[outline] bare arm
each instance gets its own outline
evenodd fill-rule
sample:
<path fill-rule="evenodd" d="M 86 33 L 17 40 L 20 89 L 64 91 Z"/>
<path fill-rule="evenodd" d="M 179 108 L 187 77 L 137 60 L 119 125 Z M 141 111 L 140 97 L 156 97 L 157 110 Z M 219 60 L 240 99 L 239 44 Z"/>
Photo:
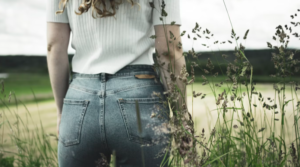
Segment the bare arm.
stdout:
<path fill-rule="evenodd" d="M 176 46 L 180 40 L 181 43 L 180 28 L 180 26 L 176 25 L 170 26 L 172 25 L 165 25 L 166 31 L 167 29 L 166 33 L 168 41 L 170 40 L 170 35 L 169 30 L 173 33 L 176 38 L 176 39 L 171 45 L 169 42 L 169 46 L 171 57 L 167 56 L 163 56 L 162 53 L 167 52 L 168 52 L 166 38 L 164 30 L 163 25 L 156 25 L 154 26 L 155 30 L 155 34 L 156 36 L 155 43 L 155 47 L 160 57 L 159 60 L 161 62 L 165 62 L 165 63 L 160 69 L 161 73 L 163 73 L 164 71 L 165 76 L 161 76 L 165 90 L 169 90 L 169 88 L 167 84 L 167 82 L 171 82 L 170 74 L 167 70 L 168 66 L 168 64 L 171 60 L 173 68 L 174 68 L 174 59 L 175 61 L 175 76 L 179 76 L 181 69 L 183 65 L 186 65 L 186 62 L 184 56 L 182 56 L 183 51 Z M 179 88 L 184 96 L 185 96 L 185 104 L 187 104 L 186 87 L 186 85 L 182 83 L 179 79 L 176 79 L 176 83 Z M 179 102 L 178 100 L 180 107 L 183 103 L 181 96 L 180 95 Z"/>
<path fill-rule="evenodd" d="M 63 103 L 63 99 L 67 91 L 69 83 L 69 67 L 68 54 L 67 52 L 69 43 L 70 33 L 71 31 L 68 23 L 60 23 L 48 22 L 47 25 L 47 62 L 50 79 L 51 85 L 53 91 L 54 97 L 56 104 L 58 115 L 61 115 Z"/>

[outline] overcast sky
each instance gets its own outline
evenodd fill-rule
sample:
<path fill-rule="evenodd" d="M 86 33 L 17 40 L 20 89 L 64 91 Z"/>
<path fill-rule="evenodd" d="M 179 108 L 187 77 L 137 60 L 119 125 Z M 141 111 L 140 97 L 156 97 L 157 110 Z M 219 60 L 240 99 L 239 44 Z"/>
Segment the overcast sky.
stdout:
<path fill-rule="evenodd" d="M 0 55 L 46 55 L 46 0 L 0 0 Z M 300 8 L 300 0 L 225 0 L 234 28 L 241 40 L 247 29 L 250 29 L 247 41 L 240 40 L 247 49 L 267 49 L 267 42 L 276 43 L 272 38 L 275 32 L 275 26 L 288 24 L 290 26 L 290 21 L 300 22 L 300 12 L 296 11 Z M 234 45 L 225 44 L 219 45 L 213 45 L 209 48 L 206 48 L 200 44 L 212 43 L 217 40 L 222 41 L 227 40 L 231 40 L 231 26 L 226 11 L 223 0 L 181 0 L 181 16 L 182 22 L 181 31 L 186 30 L 186 35 L 182 38 L 183 50 L 187 51 L 194 47 L 195 51 L 226 50 L 230 50 L 234 49 Z M 187 34 L 193 37 L 191 32 L 194 27 L 197 21 L 199 25 L 203 29 L 207 28 L 214 34 L 214 38 L 209 41 L 205 39 L 194 41 L 187 38 Z M 290 48 L 300 48 L 300 40 L 292 37 L 289 44 Z M 300 26 L 296 27 L 292 26 L 293 32 L 298 32 L 300 35 Z M 69 45 L 69 54 L 76 52 Z M 290 15 L 297 13 L 298 17 L 292 19 Z"/>

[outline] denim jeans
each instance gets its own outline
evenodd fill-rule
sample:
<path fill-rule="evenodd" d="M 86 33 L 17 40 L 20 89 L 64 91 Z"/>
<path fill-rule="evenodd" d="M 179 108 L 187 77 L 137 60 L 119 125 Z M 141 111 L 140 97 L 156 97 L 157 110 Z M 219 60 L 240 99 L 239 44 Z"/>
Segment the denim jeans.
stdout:
<path fill-rule="evenodd" d="M 115 151 L 117 167 L 155 167 L 160 165 L 165 155 L 165 151 L 169 146 L 169 141 L 171 137 L 169 133 L 164 133 L 169 129 L 165 127 L 165 123 L 170 120 L 169 109 L 168 105 L 163 105 L 167 98 L 163 94 L 164 88 L 154 67 L 150 65 L 128 65 L 123 68 L 114 74 L 101 73 L 97 74 L 85 74 L 73 72 L 66 95 L 63 102 L 61 121 L 59 128 L 58 157 L 59 167 L 98 167 L 100 163 L 104 163 L 106 157 L 108 165 L 110 161 L 112 153 Z M 169 157 L 168 151 L 165 158 Z M 160 98 L 157 94 L 161 94 Z"/>

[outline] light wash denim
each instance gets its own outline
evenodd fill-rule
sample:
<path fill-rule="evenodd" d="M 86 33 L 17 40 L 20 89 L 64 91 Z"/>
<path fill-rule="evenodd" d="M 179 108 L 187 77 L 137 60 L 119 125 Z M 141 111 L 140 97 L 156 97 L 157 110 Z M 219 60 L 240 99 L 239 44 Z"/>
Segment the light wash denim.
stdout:
<path fill-rule="evenodd" d="M 164 89 L 163 85 L 160 81 L 157 71 L 150 65 L 127 65 L 116 73 L 114 75 L 105 73 L 93 74 L 83 74 L 72 72 L 72 77 L 65 97 L 63 103 L 61 122 L 59 128 L 58 159 L 59 167 L 96 167 L 96 161 L 102 158 L 100 153 L 104 154 L 109 163 L 111 159 L 111 155 L 114 149 L 116 156 L 116 163 L 117 167 L 143 167 L 143 163 L 147 167 L 154 167 L 159 166 L 164 157 L 164 150 L 169 146 L 170 134 L 160 131 L 166 121 L 170 120 L 169 107 L 161 102 L 166 102 L 166 97 L 163 93 Z M 148 74 L 156 78 L 140 78 L 135 75 Z M 161 98 L 154 95 L 153 92 L 159 93 Z M 165 158 L 170 157 L 168 152 Z"/>

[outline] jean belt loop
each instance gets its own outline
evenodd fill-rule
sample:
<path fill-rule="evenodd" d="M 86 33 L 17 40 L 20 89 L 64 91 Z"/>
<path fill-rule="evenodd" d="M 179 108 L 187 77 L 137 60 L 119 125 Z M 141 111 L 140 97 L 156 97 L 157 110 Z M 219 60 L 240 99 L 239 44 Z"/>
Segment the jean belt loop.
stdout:
<path fill-rule="evenodd" d="M 101 73 L 101 82 L 106 82 L 106 73 Z"/>

